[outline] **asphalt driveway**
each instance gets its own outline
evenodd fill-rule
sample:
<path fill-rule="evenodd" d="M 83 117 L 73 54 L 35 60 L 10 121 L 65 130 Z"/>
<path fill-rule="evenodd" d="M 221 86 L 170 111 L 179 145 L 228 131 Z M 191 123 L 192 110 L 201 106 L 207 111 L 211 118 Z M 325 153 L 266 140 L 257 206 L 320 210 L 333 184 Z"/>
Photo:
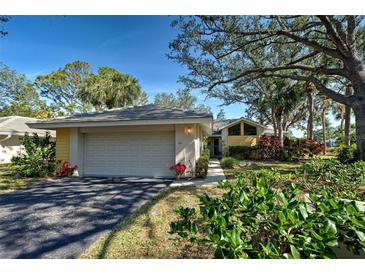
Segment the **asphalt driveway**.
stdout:
<path fill-rule="evenodd" d="M 6 194 L 0 195 L 0 258 L 76 258 L 89 246 L 99 238 L 102 234 L 111 230 L 126 216 L 171 183 L 171 181 L 155 179 L 127 178 L 116 181 L 100 178 L 67 178 L 51 182 L 43 182 L 29 188 Z"/>

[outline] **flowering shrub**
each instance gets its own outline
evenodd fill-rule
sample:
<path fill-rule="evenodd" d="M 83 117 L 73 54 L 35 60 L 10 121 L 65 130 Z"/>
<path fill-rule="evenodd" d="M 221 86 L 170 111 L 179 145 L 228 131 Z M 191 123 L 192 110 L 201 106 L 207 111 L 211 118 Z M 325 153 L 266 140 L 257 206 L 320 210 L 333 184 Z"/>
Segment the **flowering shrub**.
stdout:
<path fill-rule="evenodd" d="M 67 161 L 65 161 L 60 168 L 55 174 L 56 176 L 61 177 L 68 176 L 72 176 L 74 173 L 78 168 L 78 166 L 77 165 L 73 166 Z"/>
<path fill-rule="evenodd" d="M 51 139 L 51 135 L 47 132 L 45 137 L 41 138 L 35 133 L 30 136 L 27 132 L 21 140 L 21 144 L 24 148 L 24 152 L 17 156 L 14 156 L 11 160 L 12 164 L 15 168 L 17 174 L 22 177 L 42 177 L 52 175 L 55 170 L 57 166 L 55 155 L 55 143 Z"/>
<path fill-rule="evenodd" d="M 180 179 L 181 177 L 184 173 L 186 169 L 186 165 L 182 164 L 183 163 L 179 163 L 177 164 L 176 164 L 170 167 L 170 169 L 174 174 L 177 179 Z"/>

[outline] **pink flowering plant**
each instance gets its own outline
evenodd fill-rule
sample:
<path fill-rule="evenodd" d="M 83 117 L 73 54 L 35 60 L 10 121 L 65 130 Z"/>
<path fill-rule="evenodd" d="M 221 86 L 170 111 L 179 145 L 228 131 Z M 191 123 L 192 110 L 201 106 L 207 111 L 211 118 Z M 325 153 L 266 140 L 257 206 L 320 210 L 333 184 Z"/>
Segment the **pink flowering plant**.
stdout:
<path fill-rule="evenodd" d="M 64 161 L 62 165 L 58 171 L 54 174 L 58 177 L 71 176 L 75 173 L 74 172 L 78 169 L 78 167 L 77 165 L 73 166 L 68 161 Z"/>
<path fill-rule="evenodd" d="M 186 169 L 186 165 L 185 165 L 181 163 L 178 163 L 170 167 L 170 169 L 174 174 L 176 178 L 176 179 L 180 179 L 181 177 L 184 173 Z"/>

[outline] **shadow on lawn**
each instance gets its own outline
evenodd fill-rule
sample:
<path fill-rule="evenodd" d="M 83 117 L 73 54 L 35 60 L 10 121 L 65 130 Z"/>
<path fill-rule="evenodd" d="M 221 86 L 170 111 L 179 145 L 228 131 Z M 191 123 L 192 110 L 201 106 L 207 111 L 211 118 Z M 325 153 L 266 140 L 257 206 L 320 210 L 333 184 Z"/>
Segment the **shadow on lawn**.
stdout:
<path fill-rule="evenodd" d="M 174 210 L 181 206 L 186 207 L 198 207 L 198 203 L 197 194 L 209 193 L 209 195 L 219 195 L 223 192 L 217 188 L 186 186 L 169 188 L 162 191 L 150 201 L 123 220 L 121 224 L 81 257 L 88 258 L 97 258 L 101 259 L 106 258 L 212 258 L 212 250 L 208 246 L 200 244 L 193 244 L 187 239 L 182 239 L 176 235 L 169 234 L 170 228 L 170 222 L 174 220 L 177 216 Z"/>
<path fill-rule="evenodd" d="M 169 188 L 162 191 L 161 192 L 139 208 L 133 213 L 125 218 L 113 231 L 109 233 L 104 241 L 102 246 L 96 257 L 96 258 L 101 259 L 106 258 L 107 252 L 111 244 L 120 230 L 124 230 L 128 229 L 139 216 L 145 214 L 161 200 L 168 196 L 172 192 L 176 191 L 176 188 Z M 145 223 L 145 225 L 149 230 L 149 234 L 148 232 L 149 237 L 153 237 L 154 232 L 153 231 L 153 225 L 150 220 Z"/>

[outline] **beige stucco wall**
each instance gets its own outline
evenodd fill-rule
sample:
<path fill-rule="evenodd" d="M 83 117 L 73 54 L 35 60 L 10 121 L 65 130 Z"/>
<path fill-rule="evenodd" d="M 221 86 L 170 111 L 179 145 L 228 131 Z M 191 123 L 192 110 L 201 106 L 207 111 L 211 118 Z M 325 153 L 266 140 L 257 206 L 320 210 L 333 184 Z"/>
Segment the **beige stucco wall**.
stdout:
<path fill-rule="evenodd" d="M 263 133 L 263 128 L 257 126 L 253 124 L 247 123 L 248 124 L 256 127 L 257 131 L 257 135 L 247 136 L 243 135 L 237 136 L 229 136 L 228 133 L 228 127 L 223 129 L 221 134 L 222 140 L 222 152 L 223 156 L 227 156 L 229 151 L 229 147 L 232 146 L 253 146 L 257 145 L 259 140 L 259 136 Z M 241 121 L 240 123 L 241 127 L 241 134 L 243 134 L 243 127 L 245 122 Z"/>
<path fill-rule="evenodd" d="M 176 163 L 184 163 L 187 167 L 186 176 L 194 175 L 196 162 L 199 158 L 201 154 L 201 144 L 202 134 L 200 126 L 196 124 L 183 124 L 181 125 L 175 125 L 175 143 Z M 190 132 L 187 130 L 190 129 Z"/>
<path fill-rule="evenodd" d="M 178 124 L 174 125 L 156 125 L 134 126 L 103 127 L 96 127 L 74 128 L 70 129 L 70 144 L 69 149 L 70 161 L 72 165 L 79 165 L 79 174 L 83 176 L 83 158 L 84 152 L 83 137 L 85 133 L 96 132 L 122 132 L 155 131 L 175 131 L 175 163 L 184 163 L 187 167 L 187 171 L 185 175 L 188 176 L 194 174 L 196 161 L 201 156 L 202 145 L 201 143 L 204 136 L 203 130 L 199 124 Z"/>
<path fill-rule="evenodd" d="M 254 146 L 258 144 L 258 136 L 228 136 L 228 145 L 231 146 Z"/>
<path fill-rule="evenodd" d="M 8 139 L 1 141 L 2 140 L 6 138 L 8 136 L 0 135 L 0 163 L 10 163 L 12 157 L 17 155 L 20 153 L 22 149 L 20 143 L 20 137 L 18 136 L 12 136 Z"/>

